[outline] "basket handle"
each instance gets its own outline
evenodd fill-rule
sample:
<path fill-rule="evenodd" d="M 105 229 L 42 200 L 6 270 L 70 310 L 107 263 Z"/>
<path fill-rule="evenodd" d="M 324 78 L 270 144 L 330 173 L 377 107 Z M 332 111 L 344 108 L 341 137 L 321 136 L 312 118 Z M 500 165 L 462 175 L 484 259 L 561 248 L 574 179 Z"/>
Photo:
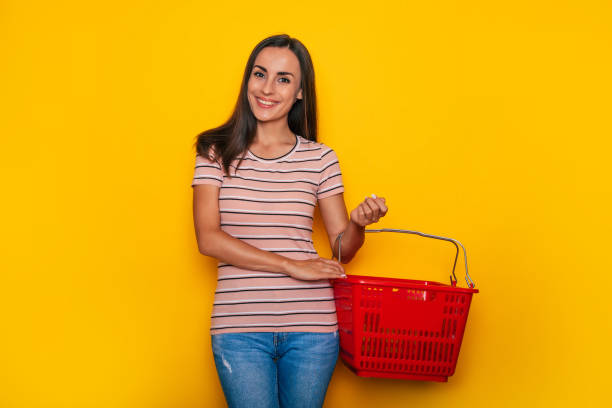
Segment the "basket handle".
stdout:
<path fill-rule="evenodd" d="M 399 229 L 394 229 L 385 228 L 381 229 L 365 229 L 365 232 L 371 233 L 378 232 L 392 232 L 412 234 L 435 239 L 451 242 L 456 247 L 457 253 L 456 251 L 451 277 L 450 275 L 451 285 L 456 287 L 457 281 L 455 270 L 459 252 L 459 247 L 460 245 L 464 253 L 465 275 L 466 273 L 465 279 L 468 286 L 473 289 L 475 285 L 468 272 L 467 257 L 466 251 L 463 245 L 458 241 L 454 239 L 445 237 L 437 236 L 416 231 Z M 338 243 L 338 262 L 341 262 L 341 243 L 343 232 L 341 232 L 336 239 Z"/>

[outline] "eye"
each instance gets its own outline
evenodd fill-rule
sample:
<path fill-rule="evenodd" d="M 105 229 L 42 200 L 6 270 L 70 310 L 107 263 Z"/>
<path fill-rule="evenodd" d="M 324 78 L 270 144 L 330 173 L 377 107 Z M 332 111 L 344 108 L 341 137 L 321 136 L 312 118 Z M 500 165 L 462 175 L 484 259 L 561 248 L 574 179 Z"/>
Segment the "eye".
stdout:
<path fill-rule="evenodd" d="M 264 74 L 262 72 L 258 71 L 255 71 L 253 75 L 257 77 L 262 78 L 264 77 Z"/>
<path fill-rule="evenodd" d="M 289 83 L 291 82 L 288 78 L 284 77 L 283 77 L 279 78 L 279 80 L 280 82 Z"/>

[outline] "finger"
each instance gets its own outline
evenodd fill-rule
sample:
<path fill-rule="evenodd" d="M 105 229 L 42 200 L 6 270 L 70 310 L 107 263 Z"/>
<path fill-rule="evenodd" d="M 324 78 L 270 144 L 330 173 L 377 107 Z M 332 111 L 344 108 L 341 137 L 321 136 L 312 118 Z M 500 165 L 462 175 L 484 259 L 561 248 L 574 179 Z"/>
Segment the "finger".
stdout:
<path fill-rule="evenodd" d="M 330 275 L 335 278 L 339 277 L 343 277 L 347 275 L 342 271 L 334 270 L 331 270 L 327 271 L 329 275 Z"/>
<path fill-rule="evenodd" d="M 363 208 L 365 216 L 367 217 L 368 221 L 372 218 L 373 214 L 373 211 L 371 207 L 368 203 L 368 200 L 371 200 L 371 198 L 367 198 L 359 205 Z"/>
<path fill-rule="evenodd" d="M 375 203 L 376 206 L 380 209 L 379 214 L 380 217 L 386 215 L 384 214 L 388 211 L 388 207 L 386 205 L 386 199 L 383 197 L 378 197 L 374 194 L 372 194 L 373 199 L 371 203 Z"/>
<path fill-rule="evenodd" d="M 344 267 L 338 262 L 334 260 L 323 258 L 320 259 L 332 268 L 338 271 L 343 274 L 344 274 Z"/>
<path fill-rule="evenodd" d="M 369 208 L 371 212 L 371 220 L 376 220 L 379 218 L 380 208 L 376 201 L 377 200 L 371 199 L 373 198 L 369 198 L 367 199 L 366 199 L 365 203 Z"/>
<path fill-rule="evenodd" d="M 367 223 L 367 219 L 363 208 L 361 205 L 358 207 L 358 211 L 361 222 L 359 224 L 363 226 L 364 225 Z"/>
<path fill-rule="evenodd" d="M 381 217 L 386 215 L 388 211 L 388 207 L 384 205 L 381 208 Z"/>
<path fill-rule="evenodd" d="M 367 216 L 368 214 L 368 224 L 375 222 L 378 218 L 378 208 L 379 207 L 374 204 L 373 199 L 369 198 L 363 203 L 365 210 Z"/>
<path fill-rule="evenodd" d="M 322 263 L 322 268 L 326 270 L 333 270 L 338 271 L 338 273 L 344 274 L 344 269 L 340 263 L 332 259 L 322 258 L 318 258 L 315 260 Z"/>
<path fill-rule="evenodd" d="M 339 278 L 344 277 L 346 276 L 344 272 L 330 266 L 326 266 L 318 272 L 324 276 L 324 277 L 329 278 Z"/>
<path fill-rule="evenodd" d="M 380 199 L 374 200 L 380 210 L 379 215 L 380 213 L 380 217 L 384 216 L 387 213 L 388 209 L 388 208 L 385 203 L 384 199 Z"/>
<path fill-rule="evenodd" d="M 324 258 L 320 258 L 320 260 L 328 264 L 337 266 L 341 266 L 341 264 L 337 261 L 333 259 Z"/>
<path fill-rule="evenodd" d="M 332 275 L 325 274 L 321 275 L 320 279 L 346 279 L 346 275 Z"/>
<path fill-rule="evenodd" d="M 344 269 L 340 263 L 336 263 L 329 266 L 336 272 L 341 275 L 344 275 L 345 273 Z"/>
<path fill-rule="evenodd" d="M 332 271 L 332 272 L 335 278 L 342 277 L 340 278 L 346 277 L 346 274 L 343 269 L 339 271 L 337 270 Z"/>

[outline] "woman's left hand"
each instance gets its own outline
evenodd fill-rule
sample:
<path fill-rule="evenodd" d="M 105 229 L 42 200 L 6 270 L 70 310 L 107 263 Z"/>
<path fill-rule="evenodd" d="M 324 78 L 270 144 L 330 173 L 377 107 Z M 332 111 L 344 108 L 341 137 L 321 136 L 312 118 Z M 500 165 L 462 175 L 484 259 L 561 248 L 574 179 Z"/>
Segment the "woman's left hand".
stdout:
<path fill-rule="evenodd" d="M 363 202 L 358 205 L 355 209 L 351 211 L 350 216 L 351 221 L 362 227 L 378 222 L 380 218 L 384 216 L 388 210 L 385 199 L 382 197 L 378 197 L 373 194 L 372 197 L 366 197 Z"/>

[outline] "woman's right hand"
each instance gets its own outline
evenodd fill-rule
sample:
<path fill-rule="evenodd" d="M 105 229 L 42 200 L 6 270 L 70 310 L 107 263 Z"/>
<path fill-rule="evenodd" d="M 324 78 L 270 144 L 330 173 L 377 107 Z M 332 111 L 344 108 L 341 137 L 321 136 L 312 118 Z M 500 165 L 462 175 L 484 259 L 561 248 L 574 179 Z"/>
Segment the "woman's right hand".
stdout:
<path fill-rule="evenodd" d="M 304 280 L 314 280 L 327 279 L 346 278 L 342 265 L 338 262 L 334 260 L 323 258 L 313 258 L 315 259 L 301 260 L 288 260 L 286 266 L 286 273 L 295 279 Z"/>

